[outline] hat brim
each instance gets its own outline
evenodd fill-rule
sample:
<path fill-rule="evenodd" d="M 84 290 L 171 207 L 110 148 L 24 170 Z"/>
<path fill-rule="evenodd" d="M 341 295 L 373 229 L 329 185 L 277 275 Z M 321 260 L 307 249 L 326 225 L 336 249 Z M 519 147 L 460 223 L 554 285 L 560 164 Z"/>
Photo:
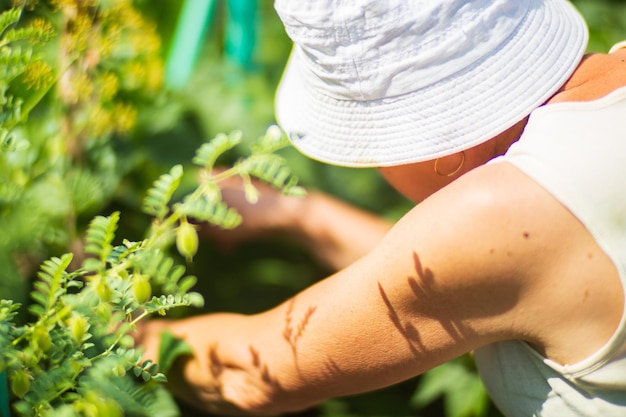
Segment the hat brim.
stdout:
<path fill-rule="evenodd" d="M 281 128 L 287 132 L 296 148 L 309 157 L 329 164 L 354 167 L 376 167 L 400 165 L 434 159 L 470 148 L 488 140 L 512 126 L 550 98 L 569 78 L 580 62 L 587 46 L 588 34 L 584 20 L 567 0 L 531 1 L 529 12 L 507 41 L 502 43 L 498 50 L 476 62 L 471 66 L 427 87 L 403 95 L 368 101 L 341 100 L 322 94 L 309 86 L 303 77 L 298 47 L 294 47 L 279 85 L 276 98 L 276 117 Z"/>

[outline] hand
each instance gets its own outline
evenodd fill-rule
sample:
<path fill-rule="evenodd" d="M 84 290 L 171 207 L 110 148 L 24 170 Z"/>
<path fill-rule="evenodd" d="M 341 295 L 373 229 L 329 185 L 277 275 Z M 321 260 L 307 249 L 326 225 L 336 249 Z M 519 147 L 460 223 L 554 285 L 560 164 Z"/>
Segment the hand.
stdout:
<path fill-rule="evenodd" d="M 142 361 L 151 360 L 158 364 L 160 336 L 161 334 L 166 329 L 168 321 L 164 320 L 149 320 L 145 319 L 140 321 L 136 325 L 136 329 L 132 335 L 135 341 L 135 345 L 143 350 Z"/>
<path fill-rule="evenodd" d="M 223 200 L 231 207 L 237 210 L 242 215 L 242 223 L 234 229 L 227 230 L 208 224 L 202 224 L 200 230 L 201 237 L 205 237 L 217 242 L 221 248 L 228 250 L 233 249 L 242 242 L 251 239 L 269 236 L 278 233 L 287 233 L 296 232 L 296 219 L 298 208 L 303 204 L 303 198 L 286 196 L 273 187 L 256 179 L 252 179 L 252 183 L 259 193 L 258 200 L 253 204 L 246 199 L 242 178 L 238 177 L 231 177 L 219 182 Z M 216 170 L 217 174 L 222 170 Z"/>
<path fill-rule="evenodd" d="M 347 266 L 371 250 L 391 227 L 392 223 L 384 219 L 341 201 L 334 197 L 318 191 L 309 191 L 305 197 L 292 197 L 284 195 L 269 185 L 256 180 L 252 180 L 260 194 L 257 202 L 253 205 L 246 200 L 242 180 L 237 177 L 232 177 L 219 183 L 222 188 L 224 201 L 239 211 L 243 218 L 242 224 L 233 230 L 223 230 L 207 224 L 201 227 L 200 236 L 215 240 L 224 250 L 233 249 L 236 245 L 245 240 L 280 234 L 292 238 L 310 251 L 321 262 L 334 270 L 338 270 Z"/>
<path fill-rule="evenodd" d="M 232 319 L 239 316 L 230 314 L 211 314 L 180 320 L 168 320 L 162 319 L 146 320 L 138 323 L 134 336 L 137 348 L 143 349 L 142 361 L 151 360 L 158 364 L 161 337 L 164 331 L 169 332 L 189 345 L 193 351 L 193 355 L 187 355 L 177 358 L 166 374 L 168 380 L 166 385 L 173 395 L 193 407 L 210 413 L 218 413 L 222 415 L 241 415 L 246 414 L 223 395 L 219 379 L 224 369 L 224 365 L 221 358 L 214 352 L 218 342 L 212 338 L 220 334 L 228 340 L 228 332 L 223 329 L 228 328 Z"/>

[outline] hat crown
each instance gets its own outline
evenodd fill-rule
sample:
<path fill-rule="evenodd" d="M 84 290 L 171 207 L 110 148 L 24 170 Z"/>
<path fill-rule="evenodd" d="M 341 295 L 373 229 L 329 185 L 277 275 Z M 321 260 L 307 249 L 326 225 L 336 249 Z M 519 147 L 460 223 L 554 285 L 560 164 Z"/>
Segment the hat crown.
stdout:
<path fill-rule="evenodd" d="M 365 101 L 397 96 L 424 88 L 468 67 L 496 49 L 507 40 L 527 14 L 531 2 L 526 0 L 299 0 L 275 0 L 275 8 L 296 48 L 305 69 L 303 76 L 320 93 L 338 99 Z"/>

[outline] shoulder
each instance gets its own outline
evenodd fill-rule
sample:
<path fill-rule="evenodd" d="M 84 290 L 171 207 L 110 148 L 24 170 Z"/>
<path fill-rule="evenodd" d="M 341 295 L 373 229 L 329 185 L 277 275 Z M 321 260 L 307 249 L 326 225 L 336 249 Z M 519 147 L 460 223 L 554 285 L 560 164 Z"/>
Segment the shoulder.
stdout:
<path fill-rule="evenodd" d="M 562 87 L 548 102 L 548 104 L 569 101 L 591 101 L 602 97 L 608 94 L 615 89 L 626 86 L 626 49 L 622 49 L 610 54 L 602 54 L 596 53 L 586 55 L 570 78 Z"/>
<path fill-rule="evenodd" d="M 392 281 L 411 290 L 404 290 L 408 316 L 437 316 L 450 329 L 456 329 L 454 337 L 469 350 L 491 342 L 510 339 L 524 340 L 544 351 L 560 322 L 567 319 L 579 305 L 591 265 L 582 265 L 590 252 L 600 256 L 597 246 L 572 214 L 543 188 L 515 167 L 505 162 L 477 168 L 418 205 L 395 226 L 371 259 L 375 262 L 385 262 L 391 269 L 387 286 L 393 286 Z M 571 275 L 569 284 L 580 283 L 580 287 L 573 286 L 554 291 L 567 273 Z"/>
<path fill-rule="evenodd" d="M 467 349 L 473 349 L 495 341 L 515 339 L 527 341 L 545 356 L 564 363 L 582 359 L 599 349 L 611 336 L 620 320 L 623 303 L 623 292 L 614 265 L 580 221 L 551 194 L 512 164 L 496 163 L 477 168 L 432 196 L 409 212 L 392 230 L 380 248 L 380 252 L 396 259 L 393 275 L 400 285 L 407 275 L 412 287 L 407 293 L 408 315 L 437 315 L 451 329 L 456 329 L 455 339 Z"/>
<path fill-rule="evenodd" d="M 472 327 L 486 339 L 470 342 L 482 344 L 500 338 L 519 338 L 525 330 L 509 328 L 512 320 L 522 296 L 528 293 L 528 288 L 544 266 L 536 261 L 550 238 L 545 231 L 551 227 L 549 211 L 540 187 L 510 164 L 494 164 L 475 169 L 425 200 L 404 216 L 389 233 L 380 246 L 371 256 L 374 262 L 385 262 L 392 271 L 390 277 L 408 276 L 413 288 L 421 288 L 418 299 L 413 305 L 416 310 L 427 308 L 438 309 L 437 305 L 445 305 L 448 320 L 467 323 L 478 318 Z M 435 314 L 416 311 L 420 314 Z"/>
<path fill-rule="evenodd" d="M 473 170 L 419 204 L 398 223 L 387 237 L 389 246 L 408 243 L 416 250 L 460 261 L 475 262 L 478 255 L 481 261 L 492 259 L 503 261 L 510 258 L 515 264 L 528 252 L 545 246 L 542 240 L 551 238 L 547 233 L 558 226 L 551 217 L 560 217 L 562 207 L 543 188 L 513 165 L 506 163 L 498 163 L 482 166 Z M 525 274 L 517 268 L 519 276 Z"/>

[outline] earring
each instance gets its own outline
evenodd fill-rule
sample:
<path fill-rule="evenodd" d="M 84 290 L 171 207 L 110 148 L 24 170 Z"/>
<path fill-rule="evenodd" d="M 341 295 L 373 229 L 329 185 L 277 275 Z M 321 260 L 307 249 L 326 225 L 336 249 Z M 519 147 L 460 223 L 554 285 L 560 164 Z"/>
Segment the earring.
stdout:
<path fill-rule="evenodd" d="M 465 154 L 463 150 L 461 153 L 462 158 L 460 163 L 458 167 L 451 172 L 449 173 L 443 173 L 439 171 L 438 166 L 439 158 L 436 159 L 434 165 L 434 169 L 435 173 L 439 176 L 451 177 L 455 175 L 460 171 L 464 164 L 465 160 Z"/>

